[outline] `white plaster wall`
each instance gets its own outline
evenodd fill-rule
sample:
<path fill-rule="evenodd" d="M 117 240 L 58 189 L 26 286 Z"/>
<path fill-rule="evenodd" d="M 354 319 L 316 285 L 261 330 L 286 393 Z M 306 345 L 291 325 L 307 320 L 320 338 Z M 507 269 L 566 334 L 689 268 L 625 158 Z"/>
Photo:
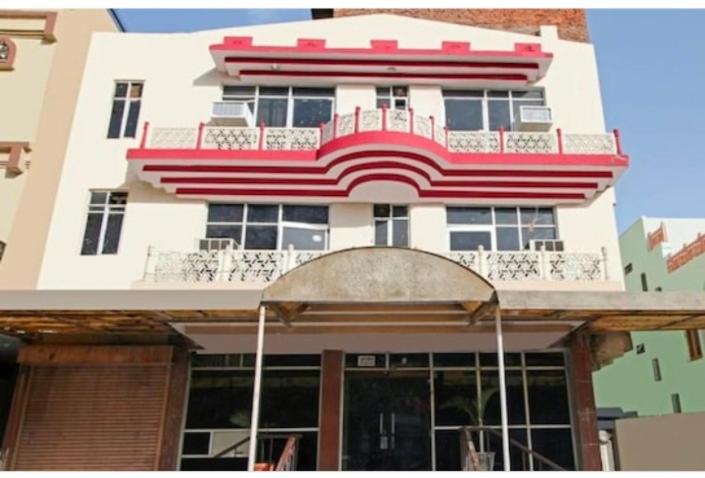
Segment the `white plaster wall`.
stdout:
<path fill-rule="evenodd" d="M 434 121 L 440 125 L 445 125 L 445 111 L 441 88 L 437 86 L 423 85 L 413 85 L 409 87 L 409 101 L 410 105 L 414 110 L 415 115 L 427 117 L 434 116 Z"/>
<path fill-rule="evenodd" d="M 220 99 L 222 81 L 227 79 L 215 70 L 208 46 L 222 41 L 223 36 L 253 36 L 255 44 L 295 45 L 298 38 L 326 38 L 329 47 L 368 47 L 370 39 L 396 39 L 403 48 L 440 48 L 442 41 L 470 41 L 474 49 L 513 49 L 515 42 L 541 42 L 546 50 L 554 53 L 554 60 L 546 77 L 538 83 L 544 87 L 557 124 L 567 132 L 603 132 L 601 103 L 593 48 L 590 44 L 562 41 L 550 36 L 544 38 L 410 18 L 385 15 L 376 15 L 210 31 L 191 34 L 143 34 L 95 33 L 89 54 L 52 220 L 39 283 L 39 288 L 127 288 L 142 275 L 147 247 L 153 245 L 162 248 L 189 248 L 205 231 L 206 207 L 204 203 L 180 200 L 137 182 L 127 168 L 126 149 L 138 146 L 139 139 L 106 140 L 114 81 L 124 79 L 145 80 L 140 122 L 149 121 L 154 126 L 193 127 L 209 118 L 211 103 Z M 90 189 L 111 189 L 124 188 L 130 192 L 119 254 L 112 256 L 79 256 Z M 618 261 L 612 192 L 608 191 L 590 204 L 573 208 L 559 208 L 559 228 L 570 249 L 597 251 L 606 243 L 611 258 Z M 358 204 L 344 204 L 331 207 L 331 249 L 370 244 L 373 239 L 371 206 Z M 441 252 L 448 248 L 443 205 L 425 204 L 411 206 L 411 246 Z M 341 85 L 337 89 L 337 112 L 350 113 L 357 106 L 372 108 L 375 103 L 374 85 Z M 414 86 L 410 88 L 411 104 L 419 114 L 434 114 L 442 121 L 443 116 L 440 88 L 432 86 Z M 613 262 L 613 274 L 617 275 L 622 265 Z"/>
<path fill-rule="evenodd" d="M 410 247 L 441 253 L 449 250 L 449 237 L 446 226 L 446 213 L 444 204 L 418 204 L 409 206 L 410 232 Z"/>
<path fill-rule="evenodd" d="M 565 241 L 566 249 L 570 251 L 599 253 L 602 247 L 606 248 L 608 263 L 609 280 L 616 281 L 623 290 L 623 277 L 618 234 L 614 209 L 616 200 L 613 188 L 609 188 L 597 196 L 586 206 L 566 206 L 556 208 L 556 215 L 559 237 Z"/>
<path fill-rule="evenodd" d="M 374 244 L 373 209 L 372 204 L 351 203 L 349 204 L 332 204 L 329 209 L 329 217 L 330 233 L 329 248 L 332 250 L 339 250 L 348 248 L 369 246 Z"/>

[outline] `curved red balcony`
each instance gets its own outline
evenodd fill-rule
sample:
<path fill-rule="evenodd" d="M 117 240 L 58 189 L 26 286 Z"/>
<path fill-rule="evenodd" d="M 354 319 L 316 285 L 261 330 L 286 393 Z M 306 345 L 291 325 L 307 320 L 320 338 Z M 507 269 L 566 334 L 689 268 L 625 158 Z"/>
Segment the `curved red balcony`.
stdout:
<path fill-rule="evenodd" d="M 150 128 L 146 123 L 140 147 L 128 150 L 128 160 L 136 164 L 143 179 L 183 197 L 255 199 L 275 201 L 295 197 L 306 201 L 323 202 L 354 200 L 377 200 L 385 188 L 360 188 L 369 183 L 385 183 L 397 192 L 390 198 L 408 201 L 433 201 L 549 204 L 582 202 L 611 184 L 628 165 L 628 157 L 622 153 L 618 134 L 563 134 L 560 129 L 550 133 L 449 131 L 435 122 L 434 118 L 416 115 L 412 110 L 358 110 L 353 113 L 339 116 L 318 128 L 226 127 L 201 125 L 197 128 Z"/>

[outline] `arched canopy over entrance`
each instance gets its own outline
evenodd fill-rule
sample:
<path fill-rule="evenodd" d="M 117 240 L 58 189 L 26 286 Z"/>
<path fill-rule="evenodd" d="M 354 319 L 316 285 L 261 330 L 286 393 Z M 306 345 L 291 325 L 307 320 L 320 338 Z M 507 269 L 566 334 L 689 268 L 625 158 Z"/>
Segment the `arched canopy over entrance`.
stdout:
<path fill-rule="evenodd" d="M 272 308 L 286 321 L 303 320 L 334 320 L 338 322 L 343 318 L 356 316 L 362 321 L 390 320 L 395 314 L 403 314 L 404 320 L 462 319 L 467 320 L 482 309 L 483 305 L 495 303 L 495 291 L 492 285 L 476 273 L 444 257 L 414 249 L 368 247 L 345 250 L 325 255 L 290 271 L 263 291 L 262 304 Z"/>

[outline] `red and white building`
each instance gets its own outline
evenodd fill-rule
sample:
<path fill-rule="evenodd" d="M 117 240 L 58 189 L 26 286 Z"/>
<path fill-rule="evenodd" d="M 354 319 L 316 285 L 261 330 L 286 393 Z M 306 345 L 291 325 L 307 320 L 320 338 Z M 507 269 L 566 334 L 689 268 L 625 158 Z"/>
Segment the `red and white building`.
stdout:
<path fill-rule="evenodd" d="M 183 34 L 95 33 L 89 53 L 36 291 L 8 294 L 3 301 L 0 326 L 26 340 L 19 359 L 25 373 L 5 451 L 8 468 L 83 468 L 240 469 L 273 466 L 328 470 L 440 470 L 484 468 L 493 458 L 495 469 L 600 469 L 591 374 L 592 366 L 617 349 L 625 330 L 672 322 L 677 314 L 705 307 L 692 296 L 674 306 L 662 297 L 624 294 L 612 187 L 630 163 L 617 132 L 605 128 L 593 45 L 559 38 L 556 27 L 545 26 L 532 35 L 390 15 L 361 16 Z M 92 462 L 79 439 L 68 439 L 46 452 L 42 429 L 71 434 L 69 426 L 43 414 L 43 405 L 60 409 L 62 393 L 72 395 L 67 383 L 93 390 L 85 410 L 79 403 L 82 435 L 103 446 L 90 424 L 116 428 L 117 440 Z M 138 437 L 95 409 L 119 410 L 117 421 L 139 415 Z M 139 458 L 129 459 L 129 441 L 139 444 Z"/>

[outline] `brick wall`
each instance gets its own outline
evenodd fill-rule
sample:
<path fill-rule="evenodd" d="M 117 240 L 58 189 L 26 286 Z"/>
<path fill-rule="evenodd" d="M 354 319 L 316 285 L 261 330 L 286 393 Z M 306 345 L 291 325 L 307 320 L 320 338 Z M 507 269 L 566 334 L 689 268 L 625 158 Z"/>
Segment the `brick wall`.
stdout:
<path fill-rule="evenodd" d="M 381 13 L 386 13 L 475 26 L 535 35 L 539 34 L 539 25 L 557 25 L 560 38 L 575 41 L 588 42 L 589 38 L 585 10 L 581 9 L 337 9 L 313 13 L 315 17 L 333 16 L 337 17 Z"/>

